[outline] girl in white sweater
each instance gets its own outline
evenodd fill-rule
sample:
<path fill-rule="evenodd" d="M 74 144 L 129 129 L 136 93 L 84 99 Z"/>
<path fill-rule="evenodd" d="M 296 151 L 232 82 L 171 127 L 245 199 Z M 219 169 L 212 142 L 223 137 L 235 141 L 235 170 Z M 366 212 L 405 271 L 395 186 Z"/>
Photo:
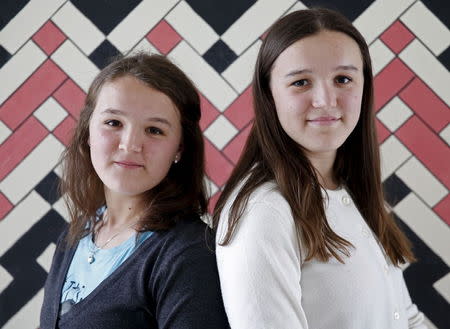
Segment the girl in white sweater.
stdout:
<path fill-rule="evenodd" d="M 362 36 L 344 16 L 324 8 L 294 12 L 280 19 L 270 28 L 260 49 L 256 64 L 253 85 L 255 120 L 242 156 L 217 204 L 214 216 L 214 225 L 217 230 L 217 259 L 225 307 L 232 329 L 328 329 L 391 329 L 424 328 L 423 316 L 412 303 L 399 266 L 413 260 L 410 244 L 386 210 L 381 186 L 379 153 L 374 121 L 372 68 L 368 48 Z"/>

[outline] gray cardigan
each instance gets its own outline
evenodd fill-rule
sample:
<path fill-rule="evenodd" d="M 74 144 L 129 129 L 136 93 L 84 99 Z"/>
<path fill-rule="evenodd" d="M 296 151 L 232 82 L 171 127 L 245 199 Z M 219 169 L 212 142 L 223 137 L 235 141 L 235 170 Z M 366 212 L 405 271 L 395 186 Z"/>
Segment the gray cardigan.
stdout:
<path fill-rule="evenodd" d="M 62 286 L 69 266 L 76 248 L 68 248 L 64 246 L 66 231 L 60 237 L 46 283 L 43 306 L 41 311 L 40 324 L 41 329 L 59 328 L 63 329 L 90 328 L 124 329 L 129 328 L 188 329 L 214 329 L 229 328 L 222 301 L 214 251 L 210 250 L 214 247 L 214 240 L 209 230 L 205 231 L 206 225 L 198 218 L 181 221 L 169 230 L 154 233 L 117 269 L 83 300 L 76 304 L 58 320 L 58 313 L 61 297 Z"/>

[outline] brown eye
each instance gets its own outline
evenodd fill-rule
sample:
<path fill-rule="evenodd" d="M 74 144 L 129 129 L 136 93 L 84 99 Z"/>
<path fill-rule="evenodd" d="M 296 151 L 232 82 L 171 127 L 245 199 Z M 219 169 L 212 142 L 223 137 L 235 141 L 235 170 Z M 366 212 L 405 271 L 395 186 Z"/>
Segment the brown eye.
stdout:
<path fill-rule="evenodd" d="M 296 81 L 291 85 L 298 87 L 303 87 L 309 84 L 309 81 L 306 79 L 301 79 Z"/>
<path fill-rule="evenodd" d="M 335 78 L 335 81 L 339 84 L 346 84 L 352 81 L 352 79 L 348 77 L 344 76 L 339 76 Z"/>
<path fill-rule="evenodd" d="M 146 129 L 147 133 L 154 135 L 163 135 L 163 131 L 160 129 L 156 127 L 150 127 Z"/>
<path fill-rule="evenodd" d="M 104 123 L 106 124 L 113 127 L 119 127 L 121 125 L 120 121 L 116 120 L 109 120 Z"/>

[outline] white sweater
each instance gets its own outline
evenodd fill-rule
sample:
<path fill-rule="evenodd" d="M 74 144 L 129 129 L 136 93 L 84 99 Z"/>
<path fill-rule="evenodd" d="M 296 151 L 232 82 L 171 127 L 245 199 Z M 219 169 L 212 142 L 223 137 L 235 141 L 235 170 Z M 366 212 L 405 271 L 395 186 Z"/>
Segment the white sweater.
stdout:
<path fill-rule="evenodd" d="M 333 258 L 324 263 L 316 260 L 304 261 L 305 252 L 300 242 L 289 205 L 272 183 L 266 183 L 255 191 L 252 195 L 231 242 L 225 246 L 217 245 L 216 252 L 222 292 L 231 329 L 389 329 L 426 328 L 423 322 L 423 315 L 411 301 L 401 270 L 390 263 L 371 230 L 365 222 L 345 189 L 328 192 L 329 200 L 326 206 L 326 215 L 331 228 L 354 245 L 356 249 L 350 249 L 351 255 L 343 265 Z M 229 208 L 236 194 L 232 194 L 221 215 L 216 241 L 220 242 L 226 232 Z"/>

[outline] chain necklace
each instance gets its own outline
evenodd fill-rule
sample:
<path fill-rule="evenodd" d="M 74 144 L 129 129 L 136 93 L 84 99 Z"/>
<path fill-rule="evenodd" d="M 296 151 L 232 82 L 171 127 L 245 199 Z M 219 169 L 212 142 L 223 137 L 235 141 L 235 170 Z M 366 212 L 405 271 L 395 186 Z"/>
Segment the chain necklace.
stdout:
<path fill-rule="evenodd" d="M 99 250 L 103 249 L 106 245 L 107 245 L 116 237 L 120 234 L 124 232 L 135 225 L 140 221 L 138 220 L 135 221 L 131 224 L 126 226 L 110 237 L 105 243 L 98 247 L 95 243 L 95 237 L 99 232 L 100 230 L 107 221 L 109 217 L 107 212 L 105 216 L 104 214 L 105 219 L 102 220 L 102 223 L 98 229 L 93 231 L 92 239 L 92 243 L 95 249 L 93 250 L 89 249 L 89 254 L 87 260 L 89 264 L 91 264 L 95 262 L 95 256 Z"/>

